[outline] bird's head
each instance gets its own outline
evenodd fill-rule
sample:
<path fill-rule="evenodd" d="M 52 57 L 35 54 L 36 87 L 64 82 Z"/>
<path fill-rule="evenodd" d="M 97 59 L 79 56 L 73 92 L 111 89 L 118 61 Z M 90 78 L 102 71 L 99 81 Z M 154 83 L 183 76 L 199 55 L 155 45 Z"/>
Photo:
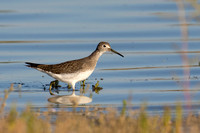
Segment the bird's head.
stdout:
<path fill-rule="evenodd" d="M 97 47 L 96 49 L 103 53 L 108 52 L 106 51 L 110 51 L 123 57 L 125 57 L 123 55 L 116 51 L 112 49 L 109 43 L 107 42 L 100 42 Z"/>

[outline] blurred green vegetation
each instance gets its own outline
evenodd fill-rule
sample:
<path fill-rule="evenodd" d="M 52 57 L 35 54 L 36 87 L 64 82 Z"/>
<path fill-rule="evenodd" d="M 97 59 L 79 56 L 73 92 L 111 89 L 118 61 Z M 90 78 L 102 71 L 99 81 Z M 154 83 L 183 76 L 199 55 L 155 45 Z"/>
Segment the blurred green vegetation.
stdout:
<path fill-rule="evenodd" d="M 101 110 L 96 111 L 89 109 L 85 109 L 85 111 L 78 112 L 76 111 L 68 112 L 70 111 L 56 111 L 52 112 L 53 108 L 51 107 L 46 111 L 33 111 L 30 105 L 25 108 L 24 111 L 20 112 L 17 111 L 15 105 L 7 112 L 3 111 L 6 104 L 6 100 L 14 89 L 12 84 L 10 88 L 5 91 L 5 96 L 1 101 L 0 126 L 0 132 L 3 133 L 53 133 L 63 133 L 72 132 L 79 133 L 77 132 L 86 133 L 103 133 L 101 132 L 112 133 L 114 132 L 119 133 L 196 133 L 200 132 L 200 116 L 189 113 L 187 116 L 183 117 L 183 110 L 181 104 L 182 103 L 178 103 L 175 110 L 175 116 L 172 117 L 171 110 L 168 106 L 164 110 L 163 115 L 148 115 L 146 109 L 147 105 L 145 104 L 141 105 L 141 108 L 136 110 L 127 109 L 127 101 L 124 99 L 122 109 L 120 112 L 113 108 L 106 108 L 103 114 Z"/>

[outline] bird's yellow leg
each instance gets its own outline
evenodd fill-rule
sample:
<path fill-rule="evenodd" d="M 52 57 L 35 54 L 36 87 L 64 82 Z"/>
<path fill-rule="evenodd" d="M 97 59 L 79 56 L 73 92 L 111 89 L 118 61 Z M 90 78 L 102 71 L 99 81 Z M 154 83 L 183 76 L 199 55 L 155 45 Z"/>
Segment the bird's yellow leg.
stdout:
<path fill-rule="evenodd" d="M 54 95 L 54 93 L 52 93 L 51 88 L 52 90 L 52 86 L 55 82 L 56 81 L 52 81 L 50 84 L 49 89 L 49 93 L 52 95 Z"/>

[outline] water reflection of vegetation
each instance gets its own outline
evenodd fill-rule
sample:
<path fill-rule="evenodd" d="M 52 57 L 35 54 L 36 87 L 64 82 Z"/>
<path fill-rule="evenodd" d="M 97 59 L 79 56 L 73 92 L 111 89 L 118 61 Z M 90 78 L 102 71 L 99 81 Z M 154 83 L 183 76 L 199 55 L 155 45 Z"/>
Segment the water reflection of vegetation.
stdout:
<path fill-rule="evenodd" d="M 59 85 L 59 81 L 57 80 L 53 80 L 55 81 L 51 81 L 49 87 L 49 93 L 52 95 L 54 95 L 52 91 L 53 89 L 58 95 L 59 91 L 59 87 L 60 88 L 63 86 Z M 90 86 L 88 86 L 90 85 L 86 83 L 86 80 L 82 81 L 80 81 L 80 94 L 86 94 L 84 93 L 88 92 Z M 99 93 L 103 88 L 99 86 L 99 81 L 98 81 L 94 84 L 96 85 L 92 85 L 92 91 L 96 93 L 96 94 L 100 94 Z M 71 85 L 68 84 L 67 87 L 67 89 L 71 89 L 72 88 Z M 46 90 L 46 88 L 43 84 L 44 90 Z"/>

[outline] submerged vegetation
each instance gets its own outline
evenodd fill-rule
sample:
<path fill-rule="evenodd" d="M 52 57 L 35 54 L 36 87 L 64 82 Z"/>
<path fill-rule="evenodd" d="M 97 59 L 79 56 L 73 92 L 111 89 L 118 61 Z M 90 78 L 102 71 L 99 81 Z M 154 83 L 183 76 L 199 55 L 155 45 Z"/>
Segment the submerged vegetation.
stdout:
<path fill-rule="evenodd" d="M 59 81 L 57 80 L 53 80 L 55 81 L 51 81 L 49 85 L 46 85 L 49 86 L 50 89 L 49 90 L 50 94 L 54 94 L 52 92 L 52 90 L 56 92 L 58 95 L 59 93 L 59 88 L 63 88 L 61 87 L 63 86 L 59 85 Z M 82 80 L 84 81 L 80 81 L 80 92 L 81 94 L 85 94 L 89 89 L 90 85 L 85 82 L 87 80 Z M 100 87 L 99 84 L 99 80 L 96 80 L 98 81 L 94 84 L 96 85 L 92 85 L 92 91 L 96 93 L 96 94 L 100 94 L 99 93 L 103 88 L 104 87 Z M 69 83 L 66 88 L 69 90 L 73 88 L 71 86 Z M 46 90 L 46 86 L 44 85 L 43 86 L 45 92 Z"/>
<path fill-rule="evenodd" d="M 123 101 L 123 107 L 121 111 L 117 110 L 113 108 L 105 108 L 103 111 L 99 109 L 93 109 L 87 108 L 83 111 L 76 111 L 76 106 L 72 112 L 62 110 L 54 112 L 52 106 L 46 111 L 34 111 L 31 106 L 27 106 L 25 110 L 19 113 L 14 106 L 8 111 L 3 111 L 8 97 L 10 92 L 14 89 L 12 84 L 9 90 L 5 90 L 5 96 L 1 102 L 0 125 L 0 132 L 5 133 L 53 133 L 51 132 L 58 133 L 74 132 L 77 133 L 79 132 L 84 133 L 100 133 L 104 132 L 109 133 L 146 133 L 195 133 L 200 132 L 200 116 L 198 115 L 189 114 L 183 117 L 181 104 L 177 104 L 175 111 L 175 116 L 172 116 L 171 109 L 168 107 L 165 108 L 162 115 L 148 115 L 146 109 L 146 105 L 142 105 L 140 109 L 136 110 L 133 110 L 128 107 L 126 100 Z"/>

